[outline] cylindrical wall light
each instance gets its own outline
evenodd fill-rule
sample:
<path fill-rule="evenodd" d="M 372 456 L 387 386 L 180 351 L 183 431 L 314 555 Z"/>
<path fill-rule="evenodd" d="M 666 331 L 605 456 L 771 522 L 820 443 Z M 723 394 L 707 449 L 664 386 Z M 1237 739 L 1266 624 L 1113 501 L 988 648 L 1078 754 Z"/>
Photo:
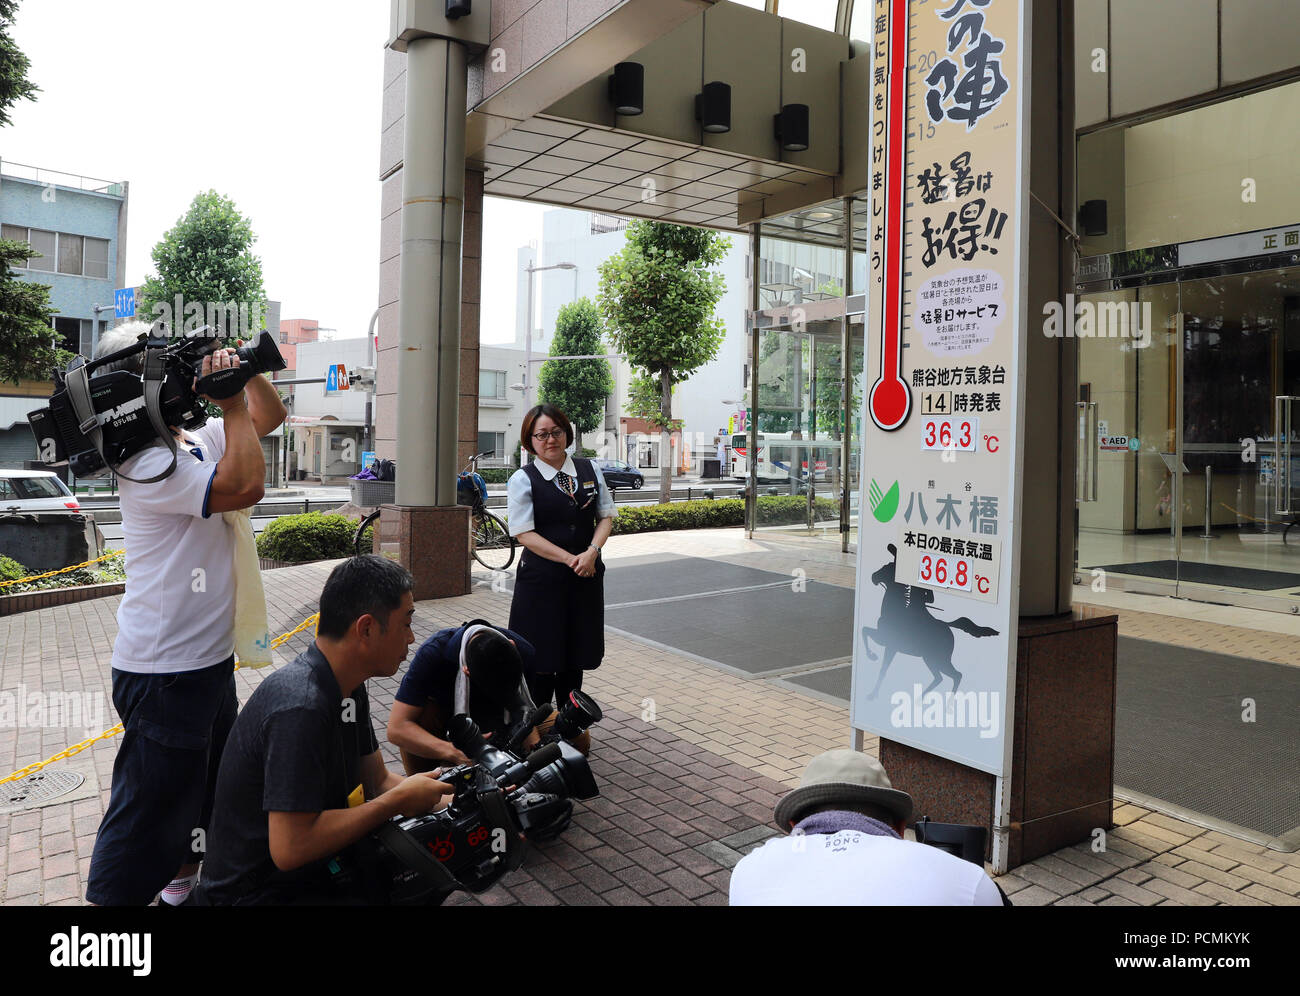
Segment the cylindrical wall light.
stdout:
<path fill-rule="evenodd" d="M 636 116 L 642 114 L 644 109 L 644 65 L 633 62 L 623 62 L 615 65 L 613 74 L 609 79 L 609 92 L 616 114 L 624 116 Z"/>
<path fill-rule="evenodd" d="M 695 119 L 702 124 L 703 132 L 716 134 L 729 132 L 731 128 L 731 86 L 724 82 L 714 81 L 704 85 L 702 93 L 695 95 Z"/>
<path fill-rule="evenodd" d="M 786 104 L 774 119 L 775 135 L 783 151 L 791 152 L 804 151 L 809 147 L 809 106 L 805 104 Z"/>

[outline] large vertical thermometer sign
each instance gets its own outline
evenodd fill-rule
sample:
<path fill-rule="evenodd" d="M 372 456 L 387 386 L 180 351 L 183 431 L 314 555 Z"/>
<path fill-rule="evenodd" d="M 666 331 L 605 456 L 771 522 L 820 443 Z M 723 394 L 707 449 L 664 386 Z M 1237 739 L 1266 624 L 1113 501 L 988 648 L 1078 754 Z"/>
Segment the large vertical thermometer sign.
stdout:
<path fill-rule="evenodd" d="M 873 196 L 879 200 L 872 214 L 876 234 L 874 251 L 883 255 L 884 275 L 877 321 L 879 374 L 869 393 L 868 408 L 873 423 L 884 432 L 902 428 L 911 412 L 912 392 L 903 375 L 904 279 L 906 201 L 908 42 L 908 0 L 889 0 L 886 38 L 877 38 L 876 65 L 885 67 L 883 84 L 877 72 L 873 106 L 872 134 L 884 138 L 884 198 L 873 183 Z M 881 164 L 873 163 L 873 170 L 878 170 Z"/>

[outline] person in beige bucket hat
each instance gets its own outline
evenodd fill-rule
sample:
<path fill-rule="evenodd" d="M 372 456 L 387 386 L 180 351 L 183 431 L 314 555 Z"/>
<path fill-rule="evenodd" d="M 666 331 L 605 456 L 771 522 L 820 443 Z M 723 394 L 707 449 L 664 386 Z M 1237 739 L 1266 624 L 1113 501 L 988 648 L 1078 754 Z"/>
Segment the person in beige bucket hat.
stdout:
<path fill-rule="evenodd" d="M 913 809 L 912 799 L 907 793 L 894 789 L 884 769 L 873 756 L 850 749 L 830 750 L 813 759 L 802 774 L 799 787 L 789 793 L 780 800 L 774 812 L 774 821 L 779 830 L 787 832 L 806 815 L 832 804 L 837 810 L 872 809 L 887 817 L 890 825 L 904 826 Z"/>
<path fill-rule="evenodd" d="M 798 786 L 779 800 L 774 813 L 774 824 L 790 836 L 774 837 L 741 859 L 732 872 L 730 887 L 730 905 L 1004 905 L 1004 896 L 980 866 L 933 847 L 903 838 L 914 805 L 909 794 L 894 788 L 877 758 L 851 749 L 831 750 L 809 761 Z"/>

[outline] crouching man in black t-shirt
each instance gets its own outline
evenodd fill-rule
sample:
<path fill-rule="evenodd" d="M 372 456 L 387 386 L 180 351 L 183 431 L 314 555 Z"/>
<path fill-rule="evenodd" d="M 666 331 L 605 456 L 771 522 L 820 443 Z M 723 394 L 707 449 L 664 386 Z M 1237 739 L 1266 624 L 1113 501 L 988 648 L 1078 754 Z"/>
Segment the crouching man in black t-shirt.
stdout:
<path fill-rule="evenodd" d="M 254 692 L 234 723 L 220 766 L 202 881 L 195 902 L 215 905 L 361 902 L 363 897 L 334 890 L 328 880 L 330 859 L 395 815 L 416 816 L 435 810 L 451 788 L 427 772 L 403 778 L 385 769 L 371 725 L 365 679 L 394 676 L 413 640 L 412 578 L 401 566 L 379 556 L 360 556 L 341 563 L 332 572 L 322 591 L 316 641 L 293 662 L 267 677 Z"/>

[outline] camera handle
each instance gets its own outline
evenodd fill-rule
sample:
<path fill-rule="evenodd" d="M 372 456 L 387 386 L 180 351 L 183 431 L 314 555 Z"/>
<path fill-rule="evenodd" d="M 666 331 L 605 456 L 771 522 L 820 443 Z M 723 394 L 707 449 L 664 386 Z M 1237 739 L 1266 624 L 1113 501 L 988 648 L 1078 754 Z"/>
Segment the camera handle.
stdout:
<path fill-rule="evenodd" d="M 437 892 L 439 904 L 451 893 L 460 889 L 461 885 L 448 870 L 411 836 L 394 821 L 390 820 L 380 825 L 376 832 L 379 842 L 393 854 L 403 865 L 419 874 Z"/>
<path fill-rule="evenodd" d="M 248 368 L 248 364 L 243 363 L 239 366 L 214 371 L 197 379 L 195 387 L 196 391 L 215 400 L 223 400 L 233 396 L 242 391 L 253 375 Z"/>
<path fill-rule="evenodd" d="M 133 478 L 123 473 L 104 453 L 102 429 L 91 399 L 88 372 L 92 367 L 83 363 L 70 367 L 65 375 L 65 384 L 73 410 L 79 421 L 78 428 L 90 441 L 96 452 L 119 478 L 142 484 L 154 483 L 167 477 L 174 471 L 177 461 L 177 446 L 171 431 L 161 418 L 161 397 L 165 374 L 162 350 L 146 348 L 142 374 L 145 411 L 156 434 L 167 443 L 170 450 L 170 462 L 167 468 L 158 474 L 144 479 Z"/>

